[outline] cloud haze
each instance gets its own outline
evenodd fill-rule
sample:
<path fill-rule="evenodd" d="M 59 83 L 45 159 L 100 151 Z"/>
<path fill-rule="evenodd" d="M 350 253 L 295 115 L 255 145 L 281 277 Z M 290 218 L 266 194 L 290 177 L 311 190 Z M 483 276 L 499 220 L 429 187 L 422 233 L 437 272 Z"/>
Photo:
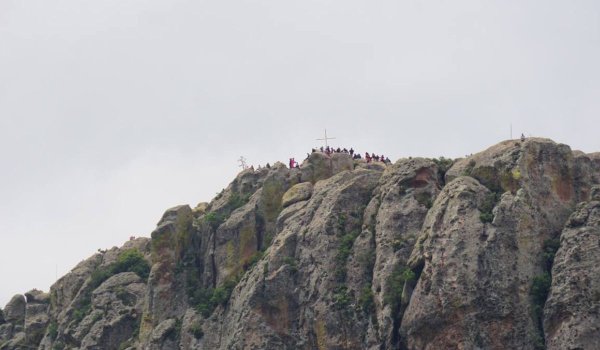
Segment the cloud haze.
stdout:
<path fill-rule="evenodd" d="M 303 157 L 326 126 L 341 145 L 350 145 L 361 151 L 382 152 L 393 159 L 411 155 L 456 157 L 477 151 L 508 137 L 511 122 L 514 132 L 549 137 L 587 152 L 600 150 L 598 134 L 600 103 L 600 4 L 596 1 L 309 1 L 4 0 L 0 2 L 0 226 L 0 307 L 13 295 L 35 287 L 47 290 L 52 282 L 98 249 L 122 244 L 131 235 L 149 235 L 164 209 L 178 204 L 208 201 L 236 175 L 239 155 L 256 164 Z"/>

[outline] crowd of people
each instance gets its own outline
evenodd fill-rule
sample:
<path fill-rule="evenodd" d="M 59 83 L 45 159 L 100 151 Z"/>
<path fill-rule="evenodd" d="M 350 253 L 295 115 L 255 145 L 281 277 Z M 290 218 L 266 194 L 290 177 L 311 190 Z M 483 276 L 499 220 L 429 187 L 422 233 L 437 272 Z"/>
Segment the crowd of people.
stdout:
<path fill-rule="evenodd" d="M 376 162 L 391 163 L 390 159 L 386 157 L 382 154 L 383 155 L 377 155 L 373 153 L 365 152 L 364 157 L 363 158 L 359 152 L 357 152 L 352 148 L 349 149 L 345 148 L 339 148 L 341 147 L 335 148 L 327 146 L 325 147 L 321 147 L 317 149 L 313 148 L 311 153 L 319 152 L 319 151 L 328 155 L 335 153 L 343 153 L 348 154 L 354 159 L 361 159 L 365 159 L 367 163 Z"/>
<path fill-rule="evenodd" d="M 364 156 L 357 152 L 352 148 L 348 149 L 339 147 L 337 148 L 326 146 L 327 147 L 313 148 L 311 153 L 321 152 L 329 156 L 333 154 L 338 153 L 348 154 L 355 160 L 359 160 L 364 159 L 367 163 L 376 162 L 381 162 L 385 164 L 390 164 L 391 160 L 383 155 L 377 155 L 374 153 L 365 152 Z M 293 158 L 289 158 L 288 166 L 291 169 L 300 167 L 300 163 Z M 254 170 L 254 166 L 250 166 L 248 167 L 244 167 L 244 169 L 249 169 Z M 268 162 L 264 168 L 269 168 L 271 167 Z M 310 153 L 307 153 L 307 156 L 305 160 L 310 157 Z M 259 164 L 258 168 L 259 170 L 262 168 Z"/>
<path fill-rule="evenodd" d="M 324 153 L 329 156 L 335 153 L 339 153 L 348 154 L 355 160 L 365 159 L 366 163 L 377 162 L 381 162 L 387 164 L 391 163 L 390 159 L 382 155 L 377 155 L 373 153 L 365 152 L 364 157 L 359 153 L 352 148 L 348 149 L 339 147 L 337 148 L 326 146 L 327 147 L 313 148 L 311 153 L 319 152 Z M 300 164 L 293 158 L 289 158 L 289 162 L 288 164 L 290 169 L 295 168 L 299 168 Z M 310 157 L 310 153 L 307 153 L 306 160 Z"/>

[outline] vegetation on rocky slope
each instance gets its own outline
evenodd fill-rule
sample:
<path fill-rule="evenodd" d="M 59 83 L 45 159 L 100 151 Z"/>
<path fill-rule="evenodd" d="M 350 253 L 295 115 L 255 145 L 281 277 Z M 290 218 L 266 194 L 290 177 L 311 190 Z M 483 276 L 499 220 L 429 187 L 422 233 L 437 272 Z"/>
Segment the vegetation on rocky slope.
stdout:
<path fill-rule="evenodd" d="M 97 255 L 81 263 L 53 286 L 49 295 L 37 291 L 14 299 L 0 311 L 0 350 L 33 347 L 44 349 L 73 348 L 158 349 L 296 348 L 307 349 L 400 348 L 413 349 L 456 348 L 592 348 L 600 337 L 595 327 L 600 318 L 593 310 L 600 306 L 600 287 L 595 283 L 600 258 L 592 243 L 599 233 L 596 216 L 600 190 L 600 157 L 572 152 L 569 148 L 544 139 L 529 139 L 524 142 L 506 141 L 464 159 L 402 159 L 390 166 L 375 166 L 340 155 L 329 157 L 316 151 L 299 169 L 288 169 L 280 163 L 266 169 L 244 171 L 214 200 L 195 209 L 184 206 L 168 209 L 149 239 L 139 239 Z"/>

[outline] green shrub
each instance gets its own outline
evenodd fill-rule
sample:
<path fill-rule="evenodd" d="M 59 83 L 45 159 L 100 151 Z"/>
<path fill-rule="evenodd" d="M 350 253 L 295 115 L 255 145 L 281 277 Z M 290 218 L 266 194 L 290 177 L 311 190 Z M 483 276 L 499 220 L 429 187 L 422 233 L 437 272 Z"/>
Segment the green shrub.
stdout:
<path fill-rule="evenodd" d="M 344 214 L 340 214 L 337 219 L 337 227 L 340 232 L 344 232 L 345 231 L 345 227 L 347 220 L 346 216 Z"/>
<path fill-rule="evenodd" d="M 90 277 L 89 286 L 90 289 L 93 290 L 100 286 L 101 284 L 113 275 L 111 271 L 110 267 L 102 267 L 93 271 Z"/>
<path fill-rule="evenodd" d="M 116 262 L 107 266 L 98 268 L 92 272 L 87 287 L 79 304 L 73 313 L 73 318 L 79 322 L 91 311 L 91 293 L 109 278 L 119 273 L 126 272 L 133 272 L 146 281 L 150 271 L 150 266 L 138 249 L 133 248 L 121 252 L 117 258 Z"/>
<path fill-rule="evenodd" d="M 543 314 L 543 309 L 549 293 L 551 285 L 551 275 L 547 271 L 542 274 L 534 277 L 530 292 L 532 299 L 532 311 L 534 320 L 536 321 L 541 335 L 543 331 L 543 322 L 542 318 Z M 536 346 L 536 349 L 544 349 L 543 338 L 542 340 L 541 346 Z"/>
<path fill-rule="evenodd" d="M 54 344 L 52 348 L 54 350 L 64 350 L 65 348 L 65 344 L 63 342 L 59 341 L 55 343 Z"/>
<path fill-rule="evenodd" d="M 429 210 L 432 206 L 433 202 L 430 194 L 426 192 L 422 192 L 415 194 L 415 198 L 420 205 L 425 207 Z"/>
<path fill-rule="evenodd" d="M 200 339 L 204 336 L 204 333 L 201 324 L 197 321 L 191 325 L 189 330 L 194 337 L 199 340 Z"/>
<path fill-rule="evenodd" d="M 401 266 L 396 266 L 392 272 L 388 280 L 387 288 L 384 294 L 384 303 L 392 306 L 392 310 L 397 310 L 400 302 L 405 282 L 416 280 L 416 275 L 410 268 Z"/>
<path fill-rule="evenodd" d="M 89 296 L 85 296 L 83 301 L 82 302 L 73 312 L 73 318 L 77 323 L 81 322 L 90 311 L 91 309 L 91 295 Z"/>
<path fill-rule="evenodd" d="M 479 208 L 480 214 L 480 218 L 481 222 L 486 223 L 490 223 L 494 220 L 493 210 L 497 203 L 500 198 L 499 194 L 495 192 L 490 192 L 492 193 L 487 194 Z"/>
<path fill-rule="evenodd" d="M 351 300 L 348 294 L 347 287 L 345 286 L 338 286 L 334 291 L 332 298 L 336 308 L 341 309 L 339 310 L 344 309 L 350 304 Z"/>
<path fill-rule="evenodd" d="M 244 205 L 249 202 L 250 195 L 248 194 L 241 195 L 237 193 L 232 193 L 228 200 L 227 204 L 228 208 L 231 212 L 238 208 L 242 207 Z"/>
<path fill-rule="evenodd" d="M 370 314 L 375 310 L 374 295 L 371 288 L 371 284 L 364 286 L 364 287 L 359 297 L 359 304 L 361 308 L 366 314 Z"/>
<path fill-rule="evenodd" d="M 484 223 L 489 223 L 493 222 L 494 216 L 492 213 L 481 213 L 479 217 L 481 222 Z"/>
<path fill-rule="evenodd" d="M 471 176 L 475 166 L 476 166 L 476 164 L 475 160 L 471 159 L 463 171 L 461 175 L 466 176 Z"/>
<path fill-rule="evenodd" d="M 542 274 L 534 277 L 530 293 L 533 298 L 534 304 L 542 306 L 545 304 L 550 289 L 551 283 L 551 275 L 547 272 Z"/>
<path fill-rule="evenodd" d="M 234 210 L 239 208 L 249 202 L 250 194 L 241 195 L 237 193 L 231 193 L 224 208 L 220 212 L 216 212 L 212 211 L 205 214 L 203 219 L 214 231 L 223 223 L 224 223 Z M 223 192 L 216 197 L 221 198 Z"/>
<path fill-rule="evenodd" d="M 560 239 L 556 238 L 558 239 L 548 239 L 544 241 L 543 248 L 543 256 L 545 264 L 545 268 L 549 271 L 551 270 L 554 260 L 556 253 L 560 246 Z"/>
<path fill-rule="evenodd" d="M 53 321 L 49 324 L 48 329 L 48 334 L 51 340 L 55 340 L 58 334 L 58 326 L 56 322 L 54 321 Z"/>
<path fill-rule="evenodd" d="M 210 315 L 218 305 L 225 306 L 229 300 L 234 289 L 240 279 L 240 276 L 235 276 L 224 281 L 222 285 L 216 288 L 200 288 L 195 291 L 190 300 L 195 306 L 195 309 L 205 317 L 211 316 Z"/>
<path fill-rule="evenodd" d="M 191 303 L 195 305 L 196 310 L 204 316 L 207 317 L 210 315 L 216 306 L 211 304 L 210 301 L 213 293 L 213 289 L 203 288 L 199 288 L 191 295 L 190 299 Z"/>
<path fill-rule="evenodd" d="M 134 272 L 140 277 L 145 280 L 148 278 L 150 271 L 150 267 L 148 263 L 141 253 L 136 248 L 126 250 L 120 253 L 117 259 L 116 263 L 113 264 L 110 269 L 113 275 L 123 272 Z"/>
<path fill-rule="evenodd" d="M 340 238 L 340 244 L 335 258 L 337 263 L 337 267 L 334 273 L 337 281 L 343 283 L 346 279 L 346 264 L 349 257 L 352 252 L 352 248 L 355 240 L 361 232 L 355 231 L 352 232 L 345 234 Z"/>
<path fill-rule="evenodd" d="M 216 230 L 225 220 L 225 216 L 217 213 L 215 212 L 208 212 L 204 217 L 204 221 L 214 230 Z"/>
<path fill-rule="evenodd" d="M 432 159 L 432 160 L 438 167 L 438 173 L 443 179 L 443 177 L 449 168 L 453 165 L 454 161 L 454 160 L 442 156 L 437 159 Z"/>
<path fill-rule="evenodd" d="M 294 258 L 294 257 L 287 256 L 283 258 L 283 263 L 288 265 L 292 271 L 293 272 L 297 272 L 297 264 L 295 259 Z"/>

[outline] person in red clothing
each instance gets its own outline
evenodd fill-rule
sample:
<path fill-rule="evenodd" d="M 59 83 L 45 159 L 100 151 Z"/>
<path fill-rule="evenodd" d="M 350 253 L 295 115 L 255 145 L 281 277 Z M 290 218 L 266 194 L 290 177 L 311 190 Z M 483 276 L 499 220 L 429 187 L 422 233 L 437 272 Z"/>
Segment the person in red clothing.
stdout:
<path fill-rule="evenodd" d="M 371 162 L 371 157 L 369 153 L 367 151 L 365 154 L 365 158 L 368 164 L 369 163 Z"/>

